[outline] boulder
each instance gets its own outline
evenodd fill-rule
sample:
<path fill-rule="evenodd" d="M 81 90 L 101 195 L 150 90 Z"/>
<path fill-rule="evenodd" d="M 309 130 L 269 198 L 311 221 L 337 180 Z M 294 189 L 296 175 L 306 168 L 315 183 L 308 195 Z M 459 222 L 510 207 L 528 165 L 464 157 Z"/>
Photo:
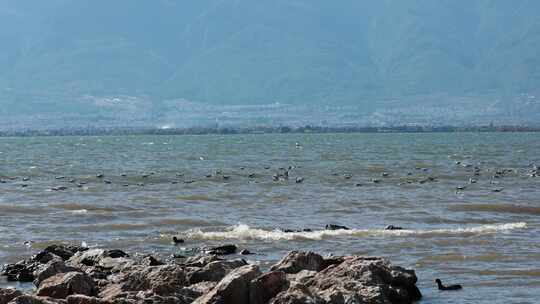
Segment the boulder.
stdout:
<path fill-rule="evenodd" d="M 215 247 L 210 248 L 207 252 L 208 254 L 219 255 L 228 255 L 236 253 L 237 249 L 238 249 L 236 245 L 232 244 L 226 244 L 228 245 L 223 245 Z"/>
<path fill-rule="evenodd" d="M 146 256 L 140 261 L 141 266 L 142 265 L 147 266 L 157 266 L 164 265 L 164 263 L 158 260 L 152 256 L 150 255 Z"/>
<path fill-rule="evenodd" d="M 67 304 L 111 304 L 113 303 L 102 299 L 100 299 L 95 297 L 91 297 L 77 294 L 78 295 L 71 295 L 66 298 Z"/>
<path fill-rule="evenodd" d="M 46 297 L 41 297 L 30 295 L 23 295 L 14 299 L 10 302 L 7 304 L 66 304 L 64 300 L 55 299 Z"/>
<path fill-rule="evenodd" d="M 192 257 L 188 258 L 184 261 L 183 265 L 189 267 L 203 267 L 208 264 L 215 261 L 220 261 L 224 260 L 220 258 L 216 255 L 199 255 Z"/>
<path fill-rule="evenodd" d="M 189 282 L 189 284 L 193 284 L 205 281 L 217 282 L 224 278 L 228 273 L 237 268 L 247 265 L 247 262 L 243 260 L 221 260 L 209 263 L 201 268 L 197 268 L 193 271 L 189 272 L 187 277 Z"/>
<path fill-rule="evenodd" d="M 304 270 L 294 274 L 287 274 L 287 280 L 291 282 L 303 284 L 305 284 L 314 277 L 317 273 L 316 271 Z"/>
<path fill-rule="evenodd" d="M 293 284 L 289 289 L 280 293 L 275 297 L 268 302 L 270 304 L 325 304 L 327 303 L 315 294 L 314 294 L 305 286 L 301 284 Z M 357 303 L 362 303 L 361 301 Z"/>
<path fill-rule="evenodd" d="M 346 256 L 325 258 L 313 252 L 292 251 L 263 275 L 257 266 L 248 264 L 243 260 L 223 260 L 214 255 L 189 258 L 182 264 L 159 265 L 159 261 L 150 257 L 131 259 L 123 251 L 98 249 L 74 252 L 66 263 L 63 258 L 69 255 L 69 247 L 51 246 L 30 259 L 4 267 L 4 275 L 18 280 L 33 277 L 38 288 L 35 295 L 25 295 L 12 289 L 0 289 L 0 304 L 146 304 L 150 303 L 165 304 L 197 303 L 202 304 L 233 303 L 244 304 L 271 303 L 275 304 L 308 303 L 323 304 L 344 303 L 408 304 L 419 300 L 422 295 L 416 286 L 417 278 L 414 271 L 393 265 L 387 260 L 375 257 Z"/>
<path fill-rule="evenodd" d="M 261 275 L 259 268 L 255 265 L 246 265 L 234 270 L 219 282 L 211 291 L 195 300 L 194 303 L 199 304 L 212 304 L 225 303 L 246 304 L 250 304 L 250 281 Z"/>
<path fill-rule="evenodd" d="M 105 250 L 101 249 L 92 249 L 83 252 L 79 252 L 74 255 L 68 260 L 68 264 L 77 267 L 89 266 L 93 266 L 98 264 L 100 259 L 103 257 Z"/>
<path fill-rule="evenodd" d="M 332 303 L 411 303 L 420 299 L 422 295 L 415 284 L 417 279 L 414 271 L 392 266 L 389 261 L 379 258 L 372 258 L 356 257 L 346 257 L 343 262 L 336 265 L 332 265 L 316 274 L 307 284 L 311 291 L 317 294 L 326 301 Z"/>
<path fill-rule="evenodd" d="M 113 257 L 103 257 L 98 260 L 97 267 L 103 270 L 109 270 L 113 272 L 119 271 L 124 268 L 128 266 L 131 266 L 135 264 L 135 261 L 129 258 L 121 257 L 111 258 Z"/>
<path fill-rule="evenodd" d="M 186 273 L 182 267 L 175 265 L 164 265 L 162 266 L 156 266 L 146 267 L 142 266 L 134 267 L 125 270 L 112 279 L 113 284 L 108 285 L 105 289 L 100 292 L 100 297 L 108 299 L 113 299 L 121 297 L 128 292 L 132 292 L 145 291 L 149 290 L 156 294 L 163 296 L 173 295 L 179 290 L 187 285 Z"/>
<path fill-rule="evenodd" d="M 68 266 L 65 263 L 62 259 L 54 259 L 45 264 L 39 266 L 37 270 L 35 270 L 33 274 L 35 278 L 34 281 L 35 286 L 39 287 L 42 282 L 50 277 L 60 273 L 75 272 L 83 272 L 79 269 L 74 267 Z"/>
<path fill-rule="evenodd" d="M 207 293 L 214 288 L 217 284 L 216 282 L 205 281 L 199 283 L 193 284 L 189 286 L 187 286 L 181 289 L 179 293 L 183 298 L 188 300 L 188 301 L 192 302 L 197 298 Z"/>
<path fill-rule="evenodd" d="M 41 252 L 39 253 L 33 257 L 34 258 L 32 259 L 41 264 L 45 264 L 49 262 L 54 260 L 59 261 L 64 261 L 62 258 L 52 253 L 48 252 Z"/>
<path fill-rule="evenodd" d="M 289 288 L 289 282 L 285 273 L 280 271 L 271 271 L 260 276 L 252 280 L 250 284 L 250 303 L 266 303 L 280 292 Z"/>
<path fill-rule="evenodd" d="M 120 250 L 111 250 L 95 249 L 84 251 L 78 252 L 71 257 L 67 263 L 75 267 L 92 266 L 100 265 L 99 264 L 103 259 L 110 258 L 114 259 L 121 258 L 126 258 L 130 256 L 124 252 Z"/>
<path fill-rule="evenodd" d="M 96 295 L 96 285 L 92 278 L 83 273 L 77 272 L 69 272 L 67 273 L 63 273 L 57 274 L 42 281 L 37 291 L 37 295 L 61 299 L 64 299 L 68 296 L 74 294 L 80 294 L 90 296 Z"/>
<path fill-rule="evenodd" d="M 39 264 L 32 261 L 23 260 L 13 264 L 4 265 L 2 273 L 8 281 L 31 282 L 34 280 L 33 272 L 38 268 Z"/>
<path fill-rule="evenodd" d="M 307 252 L 291 251 L 280 261 L 276 264 L 271 267 L 271 271 L 280 271 L 291 274 L 297 273 L 303 270 L 318 271 L 322 270 L 325 265 L 323 257 L 318 254 L 311 252 Z"/>
<path fill-rule="evenodd" d="M 11 289 L 11 288 L 6 289 L 0 288 L 0 304 L 6 304 L 15 298 L 21 296 L 22 294 L 21 292 L 15 289 Z"/>
<path fill-rule="evenodd" d="M 45 255 L 53 254 L 59 257 L 64 260 L 67 260 L 71 258 L 74 254 L 78 252 L 87 250 L 87 248 L 78 246 L 70 246 L 58 245 L 54 244 L 47 247 L 36 255 L 33 260 L 38 260 L 42 259 Z"/>

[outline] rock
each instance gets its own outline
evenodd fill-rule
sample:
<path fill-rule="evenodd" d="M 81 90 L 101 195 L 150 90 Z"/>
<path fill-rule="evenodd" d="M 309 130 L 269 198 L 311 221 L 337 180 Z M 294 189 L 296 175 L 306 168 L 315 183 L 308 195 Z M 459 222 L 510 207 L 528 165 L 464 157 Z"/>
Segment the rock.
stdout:
<path fill-rule="evenodd" d="M 37 296 L 45 296 L 55 298 L 64 299 L 68 296 L 74 294 L 79 294 L 91 296 L 96 294 L 96 288 L 94 280 L 84 273 L 76 272 L 70 272 L 66 273 L 61 273 L 48 278 L 41 283 L 37 291 Z"/>
<path fill-rule="evenodd" d="M 280 292 L 288 289 L 289 285 L 287 278 L 285 273 L 280 271 L 273 271 L 262 275 L 252 280 L 250 284 L 250 303 L 267 303 L 270 299 L 274 297 Z"/>
<path fill-rule="evenodd" d="M 0 304 L 6 304 L 15 298 L 21 296 L 22 294 L 21 292 L 15 289 L 10 289 L 12 288 L 6 289 L 0 288 Z"/>
<path fill-rule="evenodd" d="M 121 250 L 98 250 L 76 251 L 66 247 L 53 246 L 47 248 L 31 259 L 5 266 L 4 273 L 15 278 L 28 275 L 36 278 L 37 291 L 35 295 L 27 296 L 13 290 L 0 289 L 0 304 L 133 304 L 232 303 L 247 304 L 270 303 L 278 304 L 295 303 L 344 303 L 408 304 L 420 299 L 422 295 L 416 286 L 417 278 L 414 271 L 397 266 L 382 258 L 353 256 L 333 257 L 324 258 L 313 252 L 290 252 L 267 273 L 262 274 L 257 266 L 248 264 L 243 260 L 224 260 L 214 255 L 188 258 L 184 264 L 173 264 L 163 265 L 153 257 L 147 256 L 141 259 L 131 259 Z M 57 253 L 67 257 L 70 251 L 74 253 L 66 263 Z M 221 246 L 212 249 L 224 250 Z"/>
<path fill-rule="evenodd" d="M 37 269 L 39 265 L 37 262 L 23 260 L 13 264 L 4 265 L 2 275 L 6 276 L 7 281 L 31 282 L 34 280 L 33 272 Z"/>
<path fill-rule="evenodd" d="M 319 271 L 323 269 L 324 263 L 323 257 L 315 253 L 311 252 L 307 252 L 291 251 L 280 261 L 276 264 L 271 267 L 271 271 L 282 271 L 286 273 L 292 274 L 297 273 L 303 270 Z"/>
<path fill-rule="evenodd" d="M 262 274 L 261 273 L 257 265 L 247 265 L 236 269 L 230 273 L 224 278 L 208 293 L 196 299 L 193 303 L 198 304 L 212 304 L 225 303 L 246 304 L 250 304 L 250 292 L 249 290 L 251 281 Z"/>
<path fill-rule="evenodd" d="M 120 257 L 115 258 L 109 257 L 102 257 L 104 258 L 100 258 L 97 264 L 98 267 L 105 270 L 113 270 L 117 271 L 121 269 L 132 265 L 136 262 L 133 260 L 128 258 Z"/>
<path fill-rule="evenodd" d="M 242 255 L 251 255 L 254 253 L 252 253 L 248 250 L 247 249 L 243 249 L 240 253 Z"/>
<path fill-rule="evenodd" d="M 30 295 L 22 295 L 12 300 L 9 304 L 66 304 L 64 300 L 55 299 L 46 297 L 41 297 Z"/>
<path fill-rule="evenodd" d="M 192 302 L 199 297 L 207 293 L 214 288 L 217 284 L 216 282 L 204 281 L 206 282 L 202 282 L 185 287 L 180 290 L 179 293 L 182 297 L 184 299 L 191 303 Z"/>
<path fill-rule="evenodd" d="M 146 256 L 141 260 L 140 264 L 146 266 L 157 266 L 164 265 L 164 263 L 158 260 L 152 256 Z"/>
<path fill-rule="evenodd" d="M 94 249 L 85 251 L 81 252 L 78 252 L 69 259 L 68 262 L 71 265 L 77 267 L 90 266 L 94 266 L 99 265 L 100 261 L 107 258 L 117 259 L 120 258 L 125 258 L 130 257 L 126 253 L 120 250 L 111 250 Z M 117 260 L 117 262 L 125 262 L 125 260 Z"/>
<path fill-rule="evenodd" d="M 348 227 L 339 225 L 331 224 L 329 224 L 325 226 L 325 230 L 351 230 Z"/>
<path fill-rule="evenodd" d="M 128 292 L 143 291 L 148 290 L 156 294 L 163 296 L 168 296 L 173 294 L 187 285 L 186 273 L 182 267 L 175 265 L 165 265 L 161 266 L 153 266 L 149 267 L 139 266 L 134 267 L 125 270 L 113 279 L 113 284 L 108 285 L 105 289 L 100 292 L 100 297 L 107 299 L 113 299 L 121 297 Z"/>
<path fill-rule="evenodd" d="M 197 256 L 188 258 L 184 263 L 185 266 L 192 267 L 203 267 L 208 264 L 215 261 L 220 261 L 224 260 L 215 255 L 211 255 L 209 256 Z"/>
<path fill-rule="evenodd" d="M 207 281 L 217 282 L 224 278 L 228 273 L 237 268 L 247 265 L 246 261 L 242 260 L 232 260 L 228 261 L 224 260 L 220 260 L 209 263 L 203 267 L 199 268 L 194 271 L 189 273 L 187 277 L 190 284 L 195 284 L 200 282 Z"/>
<path fill-rule="evenodd" d="M 81 252 L 79 252 L 73 256 L 68 260 L 68 263 L 76 267 L 89 266 L 93 266 L 98 264 L 99 260 L 103 257 L 105 250 L 99 249 L 92 249 L 87 251 Z"/>
<path fill-rule="evenodd" d="M 294 274 L 287 274 L 287 280 L 291 282 L 302 284 L 305 284 L 317 274 L 317 271 L 303 270 L 299 272 Z"/>
<path fill-rule="evenodd" d="M 35 275 L 40 273 L 47 268 L 50 268 L 42 266 L 54 262 L 61 262 L 73 256 L 77 252 L 86 250 L 86 248 L 77 246 L 51 245 L 41 251 L 37 254 L 31 257 L 30 259 L 21 261 L 15 264 L 6 265 L 2 274 L 7 276 L 8 281 L 33 282 L 35 278 Z M 43 280 L 43 275 L 39 280 L 39 281 Z M 56 266 L 61 265 L 57 263 Z"/>
<path fill-rule="evenodd" d="M 270 304 L 326 304 L 321 298 L 314 294 L 305 286 L 301 284 L 295 284 L 287 290 L 280 293 L 275 297 L 268 302 Z M 362 303 L 361 301 L 357 303 Z"/>
<path fill-rule="evenodd" d="M 71 295 L 67 297 L 67 304 L 111 304 L 113 303 L 102 299 L 100 299 L 95 297 L 91 297 L 83 295 L 77 295 Z"/>
<path fill-rule="evenodd" d="M 48 252 L 40 252 L 32 258 L 35 261 L 41 264 L 46 264 L 53 260 L 61 261 L 65 261 L 62 258 L 52 253 Z"/>
<path fill-rule="evenodd" d="M 80 269 L 66 265 L 64 261 L 60 259 L 51 260 L 48 264 L 40 265 L 38 269 L 33 272 L 34 278 L 35 276 L 34 283 L 35 286 L 39 287 L 42 282 L 50 277 L 60 273 L 75 272 L 83 272 Z"/>
<path fill-rule="evenodd" d="M 236 245 L 232 245 L 228 244 L 230 245 L 224 245 L 210 248 L 207 253 L 209 254 L 218 255 L 228 255 L 236 253 L 237 249 L 237 247 Z"/>
<path fill-rule="evenodd" d="M 34 257 L 35 260 L 39 260 L 41 259 L 48 254 L 53 254 L 63 259 L 63 260 L 67 260 L 73 256 L 76 252 L 83 251 L 87 250 L 87 248 L 78 246 L 74 246 L 54 245 L 50 245 L 43 250 Z M 48 262 L 47 260 L 45 263 Z"/>
<path fill-rule="evenodd" d="M 104 256 L 106 257 L 115 258 L 125 258 L 129 257 L 129 255 L 123 251 L 118 249 L 114 249 L 112 250 L 107 250 L 104 252 Z"/>
<path fill-rule="evenodd" d="M 411 303 L 420 299 L 422 295 L 415 284 L 417 279 L 413 271 L 404 269 L 400 267 L 393 266 L 386 260 L 379 258 L 367 258 L 354 256 L 345 258 L 343 262 L 336 265 L 332 265 L 316 274 L 307 284 L 309 288 L 327 302 L 332 303 Z"/>
<path fill-rule="evenodd" d="M 319 271 L 327 268 L 328 267 L 332 265 L 336 265 L 342 263 L 345 259 L 344 257 L 336 256 L 332 256 L 324 258 L 324 260 L 321 266 Z"/>

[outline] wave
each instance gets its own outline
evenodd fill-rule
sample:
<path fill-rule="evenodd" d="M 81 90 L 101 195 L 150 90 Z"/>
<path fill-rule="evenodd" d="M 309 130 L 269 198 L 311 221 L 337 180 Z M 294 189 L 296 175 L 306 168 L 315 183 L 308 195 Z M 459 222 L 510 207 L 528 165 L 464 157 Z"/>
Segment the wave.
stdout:
<path fill-rule="evenodd" d="M 494 224 L 472 227 L 448 229 L 418 230 L 410 230 L 406 229 L 402 230 L 366 229 L 336 230 L 322 230 L 306 232 L 284 232 L 280 230 L 267 230 L 256 228 L 252 228 L 248 225 L 240 224 L 233 227 L 226 231 L 218 231 L 210 232 L 199 230 L 189 230 L 181 235 L 185 238 L 199 240 L 227 240 L 225 239 L 276 241 L 283 240 L 320 240 L 341 237 L 358 237 L 381 236 L 397 237 L 404 236 L 427 237 L 453 235 L 465 235 L 501 232 L 518 229 L 525 229 L 528 225 L 524 222 L 519 222 L 515 223 Z"/>

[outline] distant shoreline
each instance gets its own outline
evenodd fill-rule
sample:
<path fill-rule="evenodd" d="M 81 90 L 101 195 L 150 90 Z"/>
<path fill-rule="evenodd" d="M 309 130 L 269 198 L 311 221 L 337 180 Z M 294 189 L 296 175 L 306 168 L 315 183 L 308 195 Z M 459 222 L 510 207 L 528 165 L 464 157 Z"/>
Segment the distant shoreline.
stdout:
<path fill-rule="evenodd" d="M 275 127 L 224 127 L 218 128 L 204 127 L 182 128 L 137 128 L 125 127 L 103 128 L 71 128 L 47 130 L 8 130 L 0 131 L 0 137 L 35 137 L 58 136 L 111 136 L 134 135 L 217 135 L 240 134 L 307 134 L 311 133 L 315 134 L 334 133 L 451 133 L 476 132 L 480 133 L 495 132 L 540 132 L 540 127 L 520 126 L 477 126 L 467 127 L 445 126 L 435 127 L 413 126 L 373 127 L 333 127 L 309 126 L 299 127 L 289 127 L 285 126 Z"/>

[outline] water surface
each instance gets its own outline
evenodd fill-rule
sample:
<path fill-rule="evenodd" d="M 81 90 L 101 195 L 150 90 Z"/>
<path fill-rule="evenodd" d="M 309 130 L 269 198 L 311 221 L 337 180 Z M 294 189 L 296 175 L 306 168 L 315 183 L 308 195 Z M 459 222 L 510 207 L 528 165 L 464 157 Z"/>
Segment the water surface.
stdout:
<path fill-rule="evenodd" d="M 57 137 L 18 138 L 0 138 L 0 198 L 0 263 L 14 262 L 54 242 L 72 242 L 136 252 L 149 252 L 165 257 L 196 247 L 225 243 L 234 243 L 259 254 L 248 257 L 266 267 L 291 249 L 312 250 L 325 254 L 354 254 L 383 256 L 400 265 L 416 269 L 425 303 L 535 303 L 540 296 L 540 178 L 529 176 L 535 163 L 540 165 L 540 134 L 526 133 L 438 133 L 434 134 L 318 134 L 191 136 Z M 462 284 L 465 288 L 462 292 L 438 293 L 433 280 L 438 277 L 445 282 Z M 348 231 L 318 231 L 331 222 L 353 228 Z M 170 237 L 178 233 L 186 240 L 185 248 L 170 245 Z M 289 171 L 289 180 L 272 180 L 281 168 Z M 279 228 L 295 229 L 312 228 L 313 232 L 283 233 Z M 383 230 L 389 224 L 406 228 L 399 231 Z M 304 179 L 302 183 L 295 183 L 297 176 Z M 50 190 L 56 187 L 67 187 L 61 191 Z M 479 167 L 479 176 L 475 176 L 475 167 Z"/>

